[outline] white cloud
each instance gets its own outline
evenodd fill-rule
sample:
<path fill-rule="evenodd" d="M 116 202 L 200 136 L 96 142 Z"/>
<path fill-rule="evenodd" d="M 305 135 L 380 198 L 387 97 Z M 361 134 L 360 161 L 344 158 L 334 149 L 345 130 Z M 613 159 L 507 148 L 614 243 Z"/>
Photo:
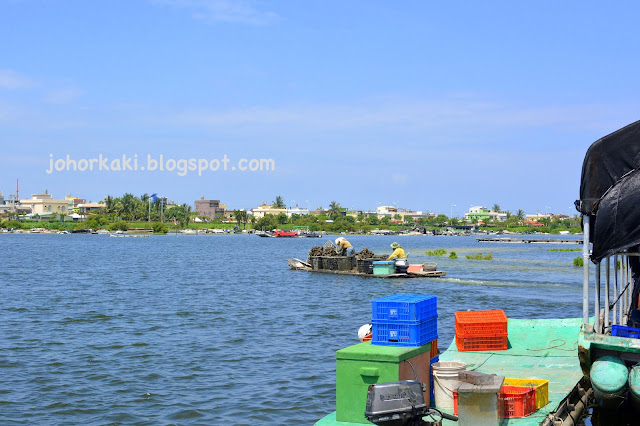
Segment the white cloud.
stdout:
<path fill-rule="evenodd" d="M 192 15 L 194 18 L 212 22 L 223 22 L 238 23 L 258 25 L 267 24 L 280 18 L 276 13 L 269 11 L 260 11 L 251 6 L 248 1 L 234 0 L 151 0 L 152 3 L 165 4 L 175 7 L 185 8 L 192 11 Z"/>
<path fill-rule="evenodd" d="M 66 88 L 64 89 L 59 89 L 48 92 L 45 98 L 45 102 L 52 104 L 66 104 L 71 102 L 86 93 L 82 90 L 77 88 Z"/>
<path fill-rule="evenodd" d="M 13 71 L 8 69 L 0 69 L 0 88 L 5 89 L 11 90 L 20 89 L 24 89 L 29 88 L 33 86 L 33 82 L 25 76 L 20 75 Z"/>
<path fill-rule="evenodd" d="M 555 126 L 590 128 L 608 127 L 612 120 L 623 122 L 629 111 L 636 111 L 638 106 L 624 105 L 553 105 L 525 106 L 499 101 L 486 101 L 474 98 L 444 97 L 439 99 L 421 100 L 376 99 L 358 103 L 331 105 L 293 105 L 285 107 L 254 107 L 226 110 L 190 110 L 178 112 L 171 117 L 165 117 L 167 123 L 179 125 L 226 126 L 249 125 L 287 125 L 299 127 L 321 127 L 325 129 L 389 128 L 400 127 L 404 130 L 423 130 L 446 129 L 471 132 L 475 129 L 488 129 L 539 128 Z"/>

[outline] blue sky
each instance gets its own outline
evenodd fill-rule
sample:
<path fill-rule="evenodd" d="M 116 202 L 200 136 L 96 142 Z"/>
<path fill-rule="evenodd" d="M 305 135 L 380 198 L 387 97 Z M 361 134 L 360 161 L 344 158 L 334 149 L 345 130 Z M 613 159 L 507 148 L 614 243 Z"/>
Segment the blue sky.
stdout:
<path fill-rule="evenodd" d="M 158 193 L 182 203 L 201 197 L 223 200 L 229 208 L 250 208 L 281 195 L 287 202 L 314 207 L 335 200 L 350 208 L 370 209 L 383 204 L 460 216 L 472 205 L 499 206 L 509 211 L 573 213 L 572 204 L 577 197 L 582 160 L 591 142 L 640 118 L 638 2 L 538 2 L 224 1 L 220 0 L 40 1 L 0 0 L 0 188 L 7 197 L 19 177 L 21 198 L 47 189 L 57 198 L 69 193 L 96 201 L 107 195 Z M 275 172 L 220 171 L 182 176 L 166 171 L 65 171 L 48 173 L 50 154 L 56 159 L 131 156 L 182 159 L 220 159 L 225 153 L 234 165 L 241 158 L 274 159 Z"/>

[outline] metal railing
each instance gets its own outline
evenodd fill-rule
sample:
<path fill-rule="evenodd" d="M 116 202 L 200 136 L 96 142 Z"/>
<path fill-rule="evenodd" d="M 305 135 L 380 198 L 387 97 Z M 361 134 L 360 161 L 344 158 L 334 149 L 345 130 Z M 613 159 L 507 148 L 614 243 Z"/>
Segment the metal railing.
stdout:
<path fill-rule="evenodd" d="M 595 266 L 594 303 L 594 332 L 601 334 L 609 334 L 613 325 L 627 325 L 627 316 L 632 304 L 633 286 L 629 257 L 640 256 L 639 252 L 623 251 L 607 257 Z M 589 265 L 590 261 L 589 218 L 585 216 L 583 220 L 584 230 L 583 263 L 583 324 L 589 324 Z M 604 263 L 604 309 L 601 313 L 602 295 L 602 273 Z"/>

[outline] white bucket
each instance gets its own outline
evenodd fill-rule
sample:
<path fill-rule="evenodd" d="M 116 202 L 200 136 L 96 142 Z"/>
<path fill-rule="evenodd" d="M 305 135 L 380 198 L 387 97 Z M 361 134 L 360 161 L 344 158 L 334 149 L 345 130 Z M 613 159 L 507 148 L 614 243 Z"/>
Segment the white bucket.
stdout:
<path fill-rule="evenodd" d="M 453 392 L 458 382 L 458 373 L 462 371 L 466 370 L 466 363 L 455 361 L 443 361 L 432 364 L 432 372 L 434 379 L 434 388 L 435 404 L 438 409 L 448 409 L 452 410 L 454 407 Z"/>

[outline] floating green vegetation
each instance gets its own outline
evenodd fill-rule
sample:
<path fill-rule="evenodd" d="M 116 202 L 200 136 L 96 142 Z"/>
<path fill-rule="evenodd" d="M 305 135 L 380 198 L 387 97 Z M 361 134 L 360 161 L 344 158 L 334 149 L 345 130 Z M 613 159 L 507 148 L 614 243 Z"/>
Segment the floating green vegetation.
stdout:
<path fill-rule="evenodd" d="M 493 257 L 492 253 L 487 253 L 489 254 L 484 255 L 481 253 L 475 253 L 477 254 L 470 255 L 466 255 L 467 260 L 468 259 L 475 260 L 491 260 L 494 258 Z"/>
<path fill-rule="evenodd" d="M 567 252 L 580 251 L 583 249 L 581 248 L 569 248 L 565 249 L 549 249 L 546 251 L 557 252 Z"/>
<path fill-rule="evenodd" d="M 584 264 L 583 258 L 581 257 L 575 257 L 573 261 L 573 265 L 576 267 L 582 267 Z"/>
<path fill-rule="evenodd" d="M 451 251 L 448 257 L 451 259 L 457 259 L 458 257 L 456 253 L 457 252 Z"/>
<path fill-rule="evenodd" d="M 429 256 L 435 256 L 439 257 L 444 256 L 447 252 L 446 250 L 442 249 L 436 249 L 432 251 L 428 251 L 425 253 Z"/>

